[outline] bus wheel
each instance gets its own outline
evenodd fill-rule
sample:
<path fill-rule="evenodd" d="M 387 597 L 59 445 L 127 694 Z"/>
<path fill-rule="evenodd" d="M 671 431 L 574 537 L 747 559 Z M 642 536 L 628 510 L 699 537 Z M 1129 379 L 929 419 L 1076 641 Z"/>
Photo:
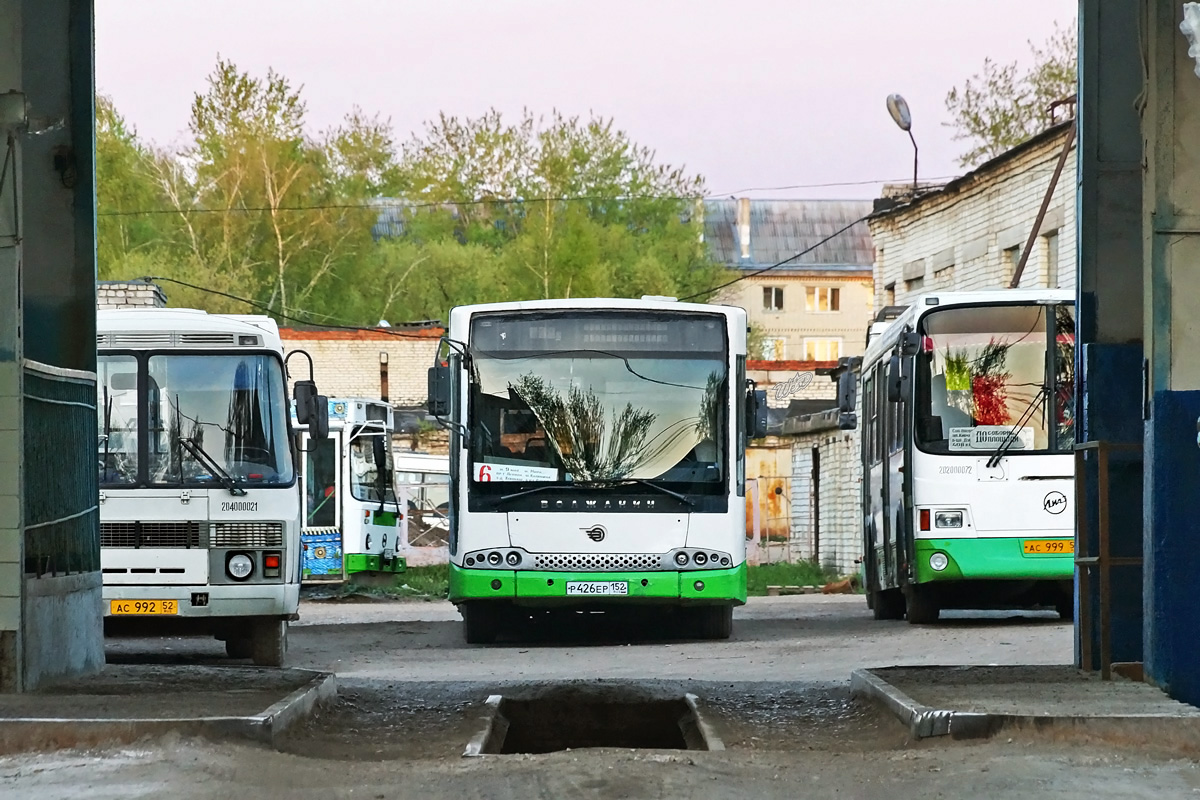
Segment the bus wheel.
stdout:
<path fill-rule="evenodd" d="M 719 640 L 728 639 L 732 632 L 732 606 L 704 606 L 695 610 L 698 631 L 700 638 L 710 640 Z"/>
<path fill-rule="evenodd" d="M 892 588 L 891 590 L 871 591 L 868 596 L 870 597 L 869 605 L 876 620 L 899 620 L 904 618 L 906 607 L 904 595 L 898 590 Z"/>
<path fill-rule="evenodd" d="M 930 624 L 936 622 L 940 615 L 940 608 L 932 594 L 927 588 L 919 586 L 909 586 L 905 594 L 907 619 L 910 624 Z"/>
<path fill-rule="evenodd" d="M 236 637 L 232 636 L 225 641 L 225 648 L 228 657 L 232 659 L 248 659 L 252 657 L 253 653 L 253 644 L 251 638 L 239 636 Z"/>
<path fill-rule="evenodd" d="M 488 603 L 475 601 L 465 603 L 460 607 L 464 618 L 464 633 L 466 642 L 470 644 L 489 644 L 495 642 L 500 615 Z"/>
<path fill-rule="evenodd" d="M 255 624 L 251 657 L 256 666 L 283 667 L 287 649 L 287 640 L 288 624 L 286 620 L 276 619 L 267 619 Z"/>

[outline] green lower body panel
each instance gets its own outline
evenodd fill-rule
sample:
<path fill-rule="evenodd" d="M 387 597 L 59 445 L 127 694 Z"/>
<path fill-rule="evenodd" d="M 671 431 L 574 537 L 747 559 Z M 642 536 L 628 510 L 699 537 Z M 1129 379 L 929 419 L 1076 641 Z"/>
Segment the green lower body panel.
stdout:
<path fill-rule="evenodd" d="M 363 572 L 403 573 L 406 569 L 406 563 L 403 557 L 387 558 L 378 555 L 348 554 L 345 557 L 346 570 L 348 574 Z"/>
<path fill-rule="evenodd" d="M 553 606 L 580 602 L 603 603 L 620 603 L 635 602 L 697 605 L 723 603 L 745 604 L 747 594 L 747 571 L 744 563 L 736 567 L 718 570 L 697 570 L 681 572 L 648 571 L 610 572 L 557 572 L 469 569 L 451 564 L 449 568 L 449 599 L 455 603 L 472 600 L 491 599 L 512 601 L 522 605 Z M 567 595 L 567 583 L 576 581 L 599 582 L 625 582 L 628 587 L 628 594 L 606 595 Z"/>
<path fill-rule="evenodd" d="M 1056 554 L 1025 554 L 1022 538 L 978 538 L 973 539 L 918 539 L 915 543 L 917 582 L 977 580 L 1072 580 L 1074 576 L 1074 553 Z M 930 558 L 935 553 L 943 553 L 948 559 L 947 567 L 939 571 L 930 567 Z M 1042 540 L 1050 537 L 1030 537 Z"/>

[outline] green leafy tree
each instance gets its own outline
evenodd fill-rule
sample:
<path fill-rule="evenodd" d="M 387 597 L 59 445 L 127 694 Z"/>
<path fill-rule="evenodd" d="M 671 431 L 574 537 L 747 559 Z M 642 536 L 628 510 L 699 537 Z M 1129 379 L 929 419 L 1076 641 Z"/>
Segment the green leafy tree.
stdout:
<path fill-rule="evenodd" d="M 136 131 L 117 110 L 111 98 L 101 95 L 96 98 L 96 142 L 97 246 L 98 274 L 103 279 L 126 277 L 130 263 L 141 264 L 157 249 L 163 247 L 170 237 L 170 220 L 154 211 L 164 210 L 166 205 L 157 176 L 160 156 L 139 138 Z"/>
<path fill-rule="evenodd" d="M 1032 66 L 1023 71 L 1016 61 L 1005 65 L 986 58 L 982 70 L 948 93 L 944 102 L 953 119 L 947 125 L 955 130 L 954 139 L 967 141 L 968 149 L 957 159 L 960 166 L 971 167 L 1001 154 L 1049 126 L 1049 107 L 1053 102 L 1071 97 L 1076 93 L 1077 75 L 1077 36 L 1074 23 L 1063 29 L 1056 24 L 1054 33 L 1039 47 L 1030 42 Z"/>

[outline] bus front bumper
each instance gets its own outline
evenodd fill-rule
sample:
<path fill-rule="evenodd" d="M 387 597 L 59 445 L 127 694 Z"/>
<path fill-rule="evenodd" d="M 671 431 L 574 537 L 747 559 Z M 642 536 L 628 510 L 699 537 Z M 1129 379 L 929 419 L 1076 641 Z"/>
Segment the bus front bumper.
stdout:
<path fill-rule="evenodd" d="M 177 615 L 163 615 L 161 619 L 168 619 L 172 616 L 190 618 L 218 618 L 256 616 L 288 616 L 297 612 L 299 600 L 299 583 L 283 584 L 256 584 L 189 586 L 119 586 L 107 585 L 103 587 L 103 612 L 105 617 L 136 617 L 140 615 L 119 613 L 123 603 L 114 608 L 114 601 L 175 600 L 177 605 Z"/>
<path fill-rule="evenodd" d="M 476 600 L 503 600 L 531 606 L 561 606 L 575 604 L 611 604 L 633 603 L 694 605 L 717 604 L 744 604 L 747 596 L 747 569 L 745 562 L 737 567 L 717 570 L 592 572 L 562 572 L 510 570 L 468 569 L 451 564 L 449 568 L 449 600 L 455 603 Z M 568 584 L 625 584 L 626 594 L 568 594 Z"/>
<path fill-rule="evenodd" d="M 1074 553 L 1025 553 L 1025 541 L 1062 541 L 1065 537 L 1032 535 L 1019 537 L 932 539 L 917 539 L 915 544 L 917 582 L 976 580 L 1072 580 L 1074 576 Z M 946 557 L 946 566 L 940 570 L 932 569 L 931 560 L 938 552 Z"/>

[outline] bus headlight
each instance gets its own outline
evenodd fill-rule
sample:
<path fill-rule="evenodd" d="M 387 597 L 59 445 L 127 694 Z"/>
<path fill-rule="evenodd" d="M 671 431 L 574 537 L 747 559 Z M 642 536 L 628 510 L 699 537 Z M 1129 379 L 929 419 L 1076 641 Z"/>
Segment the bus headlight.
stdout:
<path fill-rule="evenodd" d="M 488 555 L 488 561 L 490 565 L 497 566 L 501 564 L 502 560 L 501 554 L 497 552 L 493 552 Z"/>
<path fill-rule="evenodd" d="M 689 558 L 687 552 L 678 552 L 675 556 L 675 562 L 680 566 L 686 566 L 688 562 Z"/>
<path fill-rule="evenodd" d="M 947 556 L 943 553 L 939 552 L 935 552 L 930 556 L 929 563 L 932 569 L 939 572 L 944 570 L 948 565 L 949 561 Z"/>
<path fill-rule="evenodd" d="M 232 579 L 240 581 L 245 580 L 252 574 L 254 567 L 254 562 L 250 556 L 242 553 L 236 553 L 231 555 L 227 558 L 226 569 L 227 573 Z"/>
<path fill-rule="evenodd" d="M 937 511 L 934 516 L 934 523 L 936 528 L 961 528 L 963 525 L 963 511 Z"/>
<path fill-rule="evenodd" d="M 507 564 L 514 567 L 520 564 L 521 558 L 519 554 L 515 552 L 509 552 L 506 558 Z"/>

